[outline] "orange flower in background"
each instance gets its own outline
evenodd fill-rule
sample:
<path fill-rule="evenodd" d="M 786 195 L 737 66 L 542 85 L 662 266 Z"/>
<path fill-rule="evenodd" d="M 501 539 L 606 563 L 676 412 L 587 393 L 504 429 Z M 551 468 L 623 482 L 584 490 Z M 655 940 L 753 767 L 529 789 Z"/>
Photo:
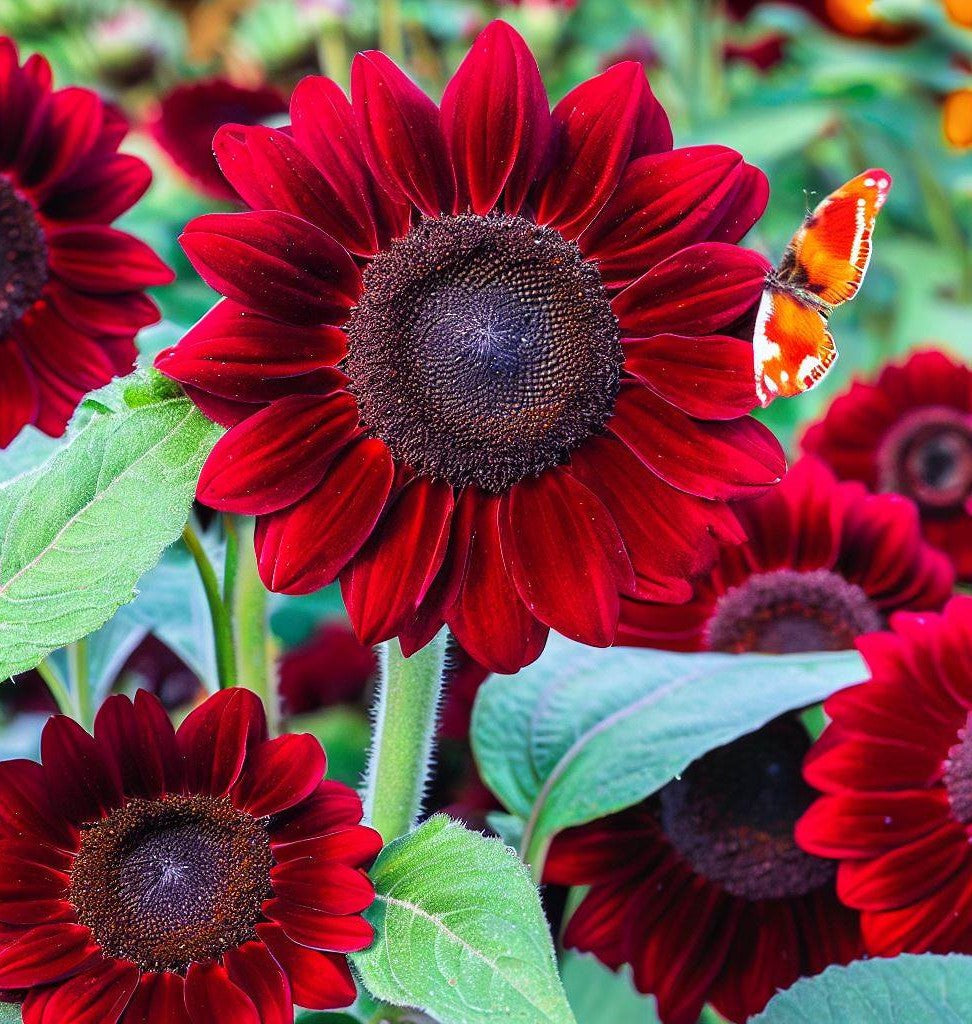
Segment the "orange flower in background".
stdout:
<path fill-rule="evenodd" d="M 950 19 L 960 25 L 972 28 L 972 0 L 944 0 L 945 9 Z"/>
<path fill-rule="evenodd" d="M 959 148 L 967 148 L 972 147 L 972 88 L 964 88 L 955 91 L 946 97 L 943 106 L 943 131 L 948 142 L 953 146 Z"/>

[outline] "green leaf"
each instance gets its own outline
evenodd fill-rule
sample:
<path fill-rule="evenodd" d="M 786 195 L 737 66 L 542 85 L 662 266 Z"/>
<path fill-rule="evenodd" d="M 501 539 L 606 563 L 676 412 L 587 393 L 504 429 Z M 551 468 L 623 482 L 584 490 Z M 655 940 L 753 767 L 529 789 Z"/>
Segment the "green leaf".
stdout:
<path fill-rule="evenodd" d="M 31 668 L 53 650 L 78 639 L 103 625 L 121 605 L 133 600 L 137 579 L 157 562 L 163 550 L 178 537 L 186 521 L 202 464 L 222 430 L 204 418 L 175 387 L 153 372 L 138 372 L 94 393 L 82 406 L 71 441 L 39 468 L 0 487 L 0 679 Z"/>
<path fill-rule="evenodd" d="M 22 1017 L 20 1004 L 12 1004 L 4 1003 L 0 1005 L 0 1024 L 21 1024 Z"/>
<path fill-rule="evenodd" d="M 359 1024 L 358 1018 L 346 1013 L 338 1012 L 309 1012 L 305 1013 L 299 1013 L 296 1017 L 295 1024 Z"/>
<path fill-rule="evenodd" d="M 892 959 L 876 959 L 855 962 L 845 967 L 832 966 L 818 976 L 801 980 L 772 999 L 764 1012 L 751 1019 L 751 1024 L 846 1024 L 964 1024 L 972 1019 L 972 956 L 902 955 Z"/>
<path fill-rule="evenodd" d="M 378 897 L 367 913 L 377 935 L 373 946 L 351 958 L 370 992 L 383 1002 L 420 1009 L 444 1024 L 576 1024 L 557 976 L 553 947 L 536 889 L 521 862 L 501 842 L 467 830 L 443 816 L 435 816 L 413 833 L 385 847 L 372 872 Z"/>
<path fill-rule="evenodd" d="M 327 773 L 329 778 L 353 787 L 359 787 L 365 771 L 370 740 L 370 729 L 367 715 L 352 707 L 338 706 L 318 712 L 287 718 L 286 731 L 293 733 L 308 733 L 317 738 L 327 753 Z"/>
<path fill-rule="evenodd" d="M 787 710 L 813 705 L 839 688 L 868 678 L 864 662 L 856 651 L 786 656 L 677 653 L 617 648 L 601 651 L 552 637 L 542 658 L 513 677 L 493 676 L 480 691 L 473 714 L 473 746 L 483 779 L 509 810 L 528 822 L 524 841 L 529 848 L 552 837 L 557 831 L 616 812 L 647 797 L 708 751 L 754 730 Z"/>
<path fill-rule="evenodd" d="M 642 995 L 636 991 L 626 971 L 614 973 L 592 956 L 568 952 L 562 962 L 561 973 L 570 1004 L 578 1020 L 582 1022 L 606 1021 L 612 1024 L 659 1024 L 653 999 Z"/>

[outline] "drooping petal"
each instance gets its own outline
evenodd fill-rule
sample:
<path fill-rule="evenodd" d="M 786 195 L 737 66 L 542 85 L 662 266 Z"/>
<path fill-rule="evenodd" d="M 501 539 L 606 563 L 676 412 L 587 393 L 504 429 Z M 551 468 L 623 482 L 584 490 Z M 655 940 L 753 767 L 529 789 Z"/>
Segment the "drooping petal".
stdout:
<path fill-rule="evenodd" d="M 294 1014 L 292 993 L 286 974 L 263 943 L 254 941 L 227 952 L 224 956 L 224 964 L 232 982 L 248 996 L 258 1011 L 260 1024 L 293 1024 Z"/>
<path fill-rule="evenodd" d="M 83 973 L 58 986 L 45 1006 L 41 1020 L 42 1024 L 116 1024 L 126 1009 L 138 984 L 139 974 L 135 965 L 125 960 L 103 960 L 96 962 Z"/>
<path fill-rule="evenodd" d="M 48 232 L 46 236 L 51 273 L 70 286 L 84 292 L 106 294 L 168 284 L 174 279 L 174 274 L 146 244 L 125 233 L 105 225 L 64 227 Z"/>
<path fill-rule="evenodd" d="M 230 797 L 236 806 L 257 818 L 279 813 L 297 804 L 314 792 L 322 780 L 326 769 L 325 755 L 318 740 L 307 734 L 288 734 L 259 745 L 249 755 L 243 772 L 230 792 Z"/>
<path fill-rule="evenodd" d="M 364 813 L 360 797 L 352 790 L 336 782 L 325 780 L 317 788 L 316 792 L 291 811 L 276 819 L 271 830 L 271 842 L 273 847 L 313 839 L 330 834 L 333 830 L 342 830 L 359 824 Z"/>
<path fill-rule="evenodd" d="M 185 1004 L 192 1024 L 212 1024 L 216 1021 L 228 1021 L 234 1024 L 263 1024 L 258 1009 L 242 989 L 231 981 L 227 970 L 220 964 L 211 961 L 203 964 L 196 963 L 190 964 L 185 983 Z"/>
<path fill-rule="evenodd" d="M 348 953 L 362 950 L 371 945 L 374 940 L 373 928 L 363 917 L 356 915 L 337 915 L 324 912 L 289 901 L 274 898 L 264 903 L 263 910 L 266 917 L 279 924 L 283 931 L 292 941 L 312 949 L 333 952 Z"/>
<path fill-rule="evenodd" d="M 202 471 L 197 489 L 198 500 L 216 509 L 251 515 L 262 515 L 294 504 L 316 487 L 339 451 L 346 446 L 358 427 L 358 411 L 354 399 L 344 391 L 330 396 L 296 395 L 279 399 L 232 428 L 217 442 Z"/>
<path fill-rule="evenodd" d="M 274 211 L 231 214 L 207 214 L 190 221 L 180 239 L 189 260 L 205 282 L 229 298 L 282 321 L 299 325 L 342 324 L 360 294 L 361 273 L 343 246 L 316 227 L 293 215 Z"/>
<path fill-rule="evenodd" d="M 477 37 L 470 51 L 447 86 L 442 101 L 442 124 L 455 167 L 460 209 L 468 205 L 474 213 L 485 215 L 499 204 L 508 213 L 518 213 L 546 154 L 552 131 L 548 100 L 535 59 L 519 34 L 502 21 L 494 21 Z"/>
<path fill-rule="evenodd" d="M 343 915 L 358 914 L 371 905 L 375 897 L 374 888 L 365 872 L 348 866 L 308 856 L 275 865 L 271 872 L 271 882 L 275 894 L 279 899 L 330 914 Z"/>
<path fill-rule="evenodd" d="M 261 576 L 270 590 L 288 593 L 308 593 L 332 582 L 367 539 L 383 511 L 392 485 L 394 470 L 390 452 L 383 442 L 369 438 L 354 443 L 334 459 L 321 486 L 293 506 L 260 519 L 257 526 L 256 547 Z"/>
<path fill-rule="evenodd" d="M 143 973 L 124 1017 L 124 1024 L 192 1024 L 185 1004 L 185 979 L 179 974 L 167 973 Z"/>
<path fill-rule="evenodd" d="M 309 1009 L 318 1010 L 334 1009 L 350 1005 L 356 998 L 357 992 L 346 958 L 339 954 L 331 954 L 307 948 L 289 939 L 278 924 L 259 924 L 256 929 L 259 935 L 288 976 L 295 1002 Z"/>
<path fill-rule="evenodd" d="M 34 928 L 0 950 L 0 989 L 7 990 L 25 989 L 54 982 L 74 975 L 99 952 L 88 928 L 77 924 L 57 923 Z"/>

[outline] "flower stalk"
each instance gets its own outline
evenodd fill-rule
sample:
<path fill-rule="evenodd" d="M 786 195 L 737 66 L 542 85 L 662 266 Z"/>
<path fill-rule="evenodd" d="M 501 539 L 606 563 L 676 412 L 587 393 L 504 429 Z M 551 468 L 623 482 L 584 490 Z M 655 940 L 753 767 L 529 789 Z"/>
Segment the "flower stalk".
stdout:
<path fill-rule="evenodd" d="M 224 599 L 217 574 L 199 538 L 191 524 L 187 524 L 183 531 L 182 539 L 194 559 L 204 590 L 212 620 L 219 689 L 225 689 L 236 685 L 237 674 L 232 621 L 228 607 Z"/>
<path fill-rule="evenodd" d="M 432 762 L 433 746 L 445 666 L 446 634 L 444 629 L 425 648 L 405 659 L 397 639 L 382 644 L 380 652 L 380 679 L 374 715 L 373 740 L 364 794 L 365 818 L 387 843 L 407 833 L 415 824 L 421 811 Z"/>

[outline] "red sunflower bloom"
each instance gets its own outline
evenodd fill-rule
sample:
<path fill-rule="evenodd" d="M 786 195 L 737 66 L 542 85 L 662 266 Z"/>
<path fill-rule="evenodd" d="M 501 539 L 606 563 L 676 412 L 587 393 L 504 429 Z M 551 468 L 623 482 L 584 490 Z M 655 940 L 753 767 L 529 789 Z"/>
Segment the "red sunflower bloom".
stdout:
<path fill-rule="evenodd" d="M 839 483 L 824 464 L 808 456 L 791 469 L 784 482 L 762 497 L 737 505 L 735 510 L 747 536 L 744 544 L 722 544 L 716 564 L 693 581 L 693 597 L 681 606 L 623 600 L 618 642 L 678 650 L 782 653 L 850 649 L 859 635 L 883 628 L 889 614 L 899 610 L 940 610 L 951 595 L 955 576 L 947 557 L 923 541 L 916 506 L 896 495 L 871 495 L 858 483 Z"/>
<path fill-rule="evenodd" d="M 239 197 L 223 175 L 213 153 L 213 138 L 219 128 L 227 124 L 258 125 L 270 118 L 287 113 L 287 101 L 278 90 L 270 86 L 248 87 L 237 85 L 225 79 L 213 79 L 178 86 L 162 98 L 157 116 L 151 126 L 152 136 L 173 162 L 202 192 L 214 198 L 238 202 Z"/>
<path fill-rule="evenodd" d="M 147 693 L 109 698 L 98 714 L 93 738 L 68 717 L 52 717 L 42 736 L 42 764 L 21 760 L 0 762 L 0 990 L 22 995 L 24 1024 L 208 1024 L 217 1019 L 263 1024 L 292 1019 L 292 1003 L 322 1009 L 348 1005 L 356 996 L 345 953 L 369 946 L 373 933 L 361 914 L 375 896 L 364 869 L 381 847 L 377 833 L 361 825 L 362 803 L 348 787 L 322 780 L 326 759 L 317 741 L 304 734 L 268 740 L 262 706 L 250 691 L 227 689 L 197 708 L 175 732 L 159 701 Z"/>
<path fill-rule="evenodd" d="M 171 273 L 145 244 L 108 225 L 144 193 L 152 179 L 148 167 L 136 157 L 116 152 L 128 128 L 123 118 L 91 91 L 80 88 L 52 89 L 50 65 L 40 56 L 32 56 L 21 66 L 13 41 L 0 36 L 0 246 L 5 254 L 0 267 L 0 447 L 6 446 L 27 423 L 53 436 L 60 436 L 83 394 L 132 369 L 136 353 L 133 339 L 139 329 L 158 320 L 158 311 L 143 289 L 171 281 Z"/>
<path fill-rule="evenodd" d="M 304 643 L 290 650 L 281 657 L 279 667 L 281 712 L 285 715 L 301 715 L 337 705 L 363 703 L 377 672 L 378 662 L 374 650 L 358 641 L 351 629 L 341 622 L 330 622 L 323 625 Z"/>
<path fill-rule="evenodd" d="M 768 266 L 759 255 L 734 245 L 761 214 L 768 194 L 765 177 L 730 150 L 712 146 L 672 151 L 669 123 L 638 65 L 624 63 L 581 85 L 550 111 L 535 61 L 519 35 L 499 21 L 484 31 L 446 89 L 440 110 L 382 53 L 359 54 L 352 69 L 352 102 L 327 78 L 306 78 L 293 94 L 291 132 L 227 126 L 214 143 L 223 173 L 256 212 L 200 217 L 188 226 L 182 245 L 203 277 L 227 297 L 157 362 L 210 415 L 231 428 L 214 450 L 200 478 L 199 499 L 218 509 L 258 515 L 256 546 L 262 579 L 273 591 L 310 592 L 340 576 L 352 623 L 366 644 L 399 635 L 407 652 L 423 646 L 445 622 L 471 656 L 493 669 L 514 671 L 540 654 L 549 628 L 600 647 L 614 641 L 620 593 L 673 601 L 689 596 L 684 577 L 711 553 L 706 536 L 732 534 L 735 524 L 726 502 L 774 484 L 784 471 L 784 457 L 773 435 L 746 414 L 754 404 L 751 346 L 744 341 Z"/>
<path fill-rule="evenodd" d="M 886 366 L 873 383 L 855 382 L 845 394 L 834 400 L 823 420 L 809 428 L 803 439 L 803 449 L 826 461 L 841 479 L 861 481 L 869 490 L 905 494 L 918 505 L 925 538 L 950 557 L 961 580 L 972 581 L 972 369 L 934 350 L 915 354 L 902 364 Z"/>
<path fill-rule="evenodd" d="M 797 841 L 807 850 L 839 860 L 837 890 L 844 903 L 860 909 L 863 937 L 871 954 L 892 956 L 904 951 L 972 953 L 972 727 L 972 600 L 961 597 L 952 600 L 942 615 L 898 614 L 892 621 L 893 632 L 864 637 L 858 644 L 872 672 L 871 680 L 838 693 L 824 704 L 832 722 L 806 758 L 806 781 L 825 794 L 814 803 L 797 826 Z"/>
<path fill-rule="evenodd" d="M 834 888 L 835 862 L 805 854 L 794 842 L 793 827 L 815 796 L 801 777 L 801 763 L 810 741 L 799 719 L 783 718 L 746 737 L 707 754 L 646 802 L 600 821 L 564 832 L 553 844 L 543 877 L 549 882 L 591 887 L 565 929 L 565 945 L 591 952 L 615 971 L 628 962 L 638 990 L 655 995 L 662 1024 L 695 1024 L 707 1001 L 731 1021 L 742 1022 L 761 1010 L 774 992 L 833 963 L 847 963 L 861 951 L 857 916 L 839 903 Z"/>

